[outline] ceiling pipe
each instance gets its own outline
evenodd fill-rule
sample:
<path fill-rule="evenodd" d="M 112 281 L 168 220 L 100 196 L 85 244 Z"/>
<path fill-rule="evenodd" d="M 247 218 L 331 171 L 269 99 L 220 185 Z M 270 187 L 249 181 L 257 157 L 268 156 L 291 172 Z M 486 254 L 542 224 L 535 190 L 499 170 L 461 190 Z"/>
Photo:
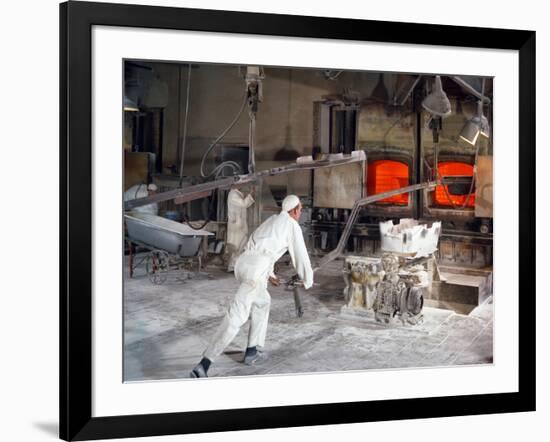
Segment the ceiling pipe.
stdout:
<path fill-rule="evenodd" d="M 491 99 L 486 96 L 482 93 L 479 92 L 468 83 L 458 76 L 451 76 L 448 78 L 450 78 L 468 92 L 476 97 L 486 104 L 490 104 L 491 103 Z"/>

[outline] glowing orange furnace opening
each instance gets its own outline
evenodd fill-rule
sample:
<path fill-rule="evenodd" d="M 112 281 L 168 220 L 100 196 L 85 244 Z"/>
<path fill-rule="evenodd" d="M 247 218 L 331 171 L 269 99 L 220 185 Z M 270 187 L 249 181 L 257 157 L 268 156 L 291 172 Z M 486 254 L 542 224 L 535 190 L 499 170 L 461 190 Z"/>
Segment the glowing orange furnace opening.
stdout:
<path fill-rule="evenodd" d="M 367 172 L 367 195 L 373 195 L 401 188 L 409 185 L 409 169 L 408 165 L 400 161 L 388 160 L 377 160 L 368 163 Z M 409 200 L 409 194 L 405 193 L 380 200 L 379 203 L 390 203 L 398 205 L 407 205 Z"/>
<path fill-rule="evenodd" d="M 438 165 L 438 171 L 441 178 L 452 176 L 473 176 L 473 166 L 470 164 L 459 162 L 440 162 Z M 463 206 L 468 195 L 452 195 L 449 191 L 448 193 L 448 186 L 440 186 L 442 185 L 436 187 L 434 201 L 436 205 L 443 206 Z M 475 206 L 475 194 L 472 193 L 466 207 L 470 208 Z M 444 187 L 447 187 L 447 193 L 445 192 Z"/>

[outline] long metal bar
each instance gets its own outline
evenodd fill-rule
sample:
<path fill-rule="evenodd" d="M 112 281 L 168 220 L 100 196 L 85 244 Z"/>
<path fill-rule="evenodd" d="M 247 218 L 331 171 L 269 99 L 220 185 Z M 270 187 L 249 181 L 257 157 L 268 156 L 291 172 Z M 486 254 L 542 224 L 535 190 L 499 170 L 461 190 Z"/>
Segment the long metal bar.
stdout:
<path fill-rule="evenodd" d="M 277 175 L 302 170 L 306 170 L 343 165 L 365 160 L 365 155 L 358 155 L 336 160 L 323 160 L 304 163 L 295 163 L 285 166 L 277 167 L 250 174 L 227 177 L 208 182 L 176 189 L 142 198 L 127 201 L 124 206 L 125 210 L 130 210 L 144 205 L 166 201 L 185 196 L 192 196 L 206 191 L 218 189 L 228 189 L 235 184 L 243 184 L 255 181 L 263 177 Z"/>
<path fill-rule="evenodd" d="M 421 183 L 412 185 L 386 192 L 366 197 L 356 201 L 348 218 L 348 220 L 336 248 L 322 258 L 315 270 L 317 270 L 321 268 L 338 257 L 343 251 L 348 240 L 353 226 L 361 209 L 367 205 L 381 200 L 386 198 L 405 193 L 408 193 L 429 188 L 434 188 L 438 183 L 434 181 Z"/>

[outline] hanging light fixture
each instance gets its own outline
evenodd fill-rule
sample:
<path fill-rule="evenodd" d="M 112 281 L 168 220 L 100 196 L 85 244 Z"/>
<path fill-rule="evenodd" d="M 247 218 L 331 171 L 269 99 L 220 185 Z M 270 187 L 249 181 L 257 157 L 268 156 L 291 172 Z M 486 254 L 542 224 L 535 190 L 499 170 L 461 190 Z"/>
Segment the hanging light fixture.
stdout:
<path fill-rule="evenodd" d="M 124 98 L 124 111 L 133 112 L 137 112 L 140 110 L 139 109 L 136 103 L 125 95 Z"/>
<path fill-rule="evenodd" d="M 384 103 L 384 104 L 388 102 L 389 95 L 386 87 L 384 81 L 384 74 L 380 72 L 378 82 L 373 90 L 371 94 L 371 98 L 379 102 Z"/>
<path fill-rule="evenodd" d="M 477 104 L 477 110 L 476 115 L 467 121 L 464 126 L 459 136 L 463 140 L 472 145 L 475 145 L 479 135 L 488 138 L 490 133 L 490 127 L 487 118 L 483 114 L 483 103 L 480 99 Z"/>
<path fill-rule="evenodd" d="M 442 87 L 441 77 L 439 75 L 435 77 L 434 90 L 423 100 L 422 105 L 423 108 L 434 116 L 439 117 L 445 117 L 451 114 L 451 105 L 449 100 L 447 96 Z"/>

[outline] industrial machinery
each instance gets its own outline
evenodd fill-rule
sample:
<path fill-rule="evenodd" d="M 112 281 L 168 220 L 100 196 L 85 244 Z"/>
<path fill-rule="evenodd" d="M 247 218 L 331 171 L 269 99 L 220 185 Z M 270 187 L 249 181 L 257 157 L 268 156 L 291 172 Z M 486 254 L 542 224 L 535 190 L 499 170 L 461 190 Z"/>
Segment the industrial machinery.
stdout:
<path fill-rule="evenodd" d="M 345 258 L 343 273 L 346 284 L 344 291 L 346 303 L 342 308 L 342 314 L 356 314 L 360 316 L 373 317 L 377 321 L 387 324 L 392 322 L 394 318 L 398 318 L 403 324 L 414 325 L 421 323 L 423 319 L 422 312 L 424 304 L 424 295 L 428 287 L 428 281 L 427 272 L 417 259 L 412 263 L 392 253 L 384 253 L 381 258 L 349 256 Z"/>
<path fill-rule="evenodd" d="M 440 222 L 435 222 L 430 227 L 418 224 L 415 220 L 405 219 L 395 226 L 391 220 L 380 224 L 380 232 L 382 239 L 382 255 L 377 257 L 347 256 L 344 261 L 344 278 L 346 285 L 344 292 L 346 303 L 344 311 L 373 312 L 377 321 L 388 323 L 397 316 L 403 324 L 417 324 L 422 321 L 422 310 L 424 303 L 424 297 L 430 294 L 434 271 L 437 265 L 433 255 L 437 248 L 440 231 Z"/>

